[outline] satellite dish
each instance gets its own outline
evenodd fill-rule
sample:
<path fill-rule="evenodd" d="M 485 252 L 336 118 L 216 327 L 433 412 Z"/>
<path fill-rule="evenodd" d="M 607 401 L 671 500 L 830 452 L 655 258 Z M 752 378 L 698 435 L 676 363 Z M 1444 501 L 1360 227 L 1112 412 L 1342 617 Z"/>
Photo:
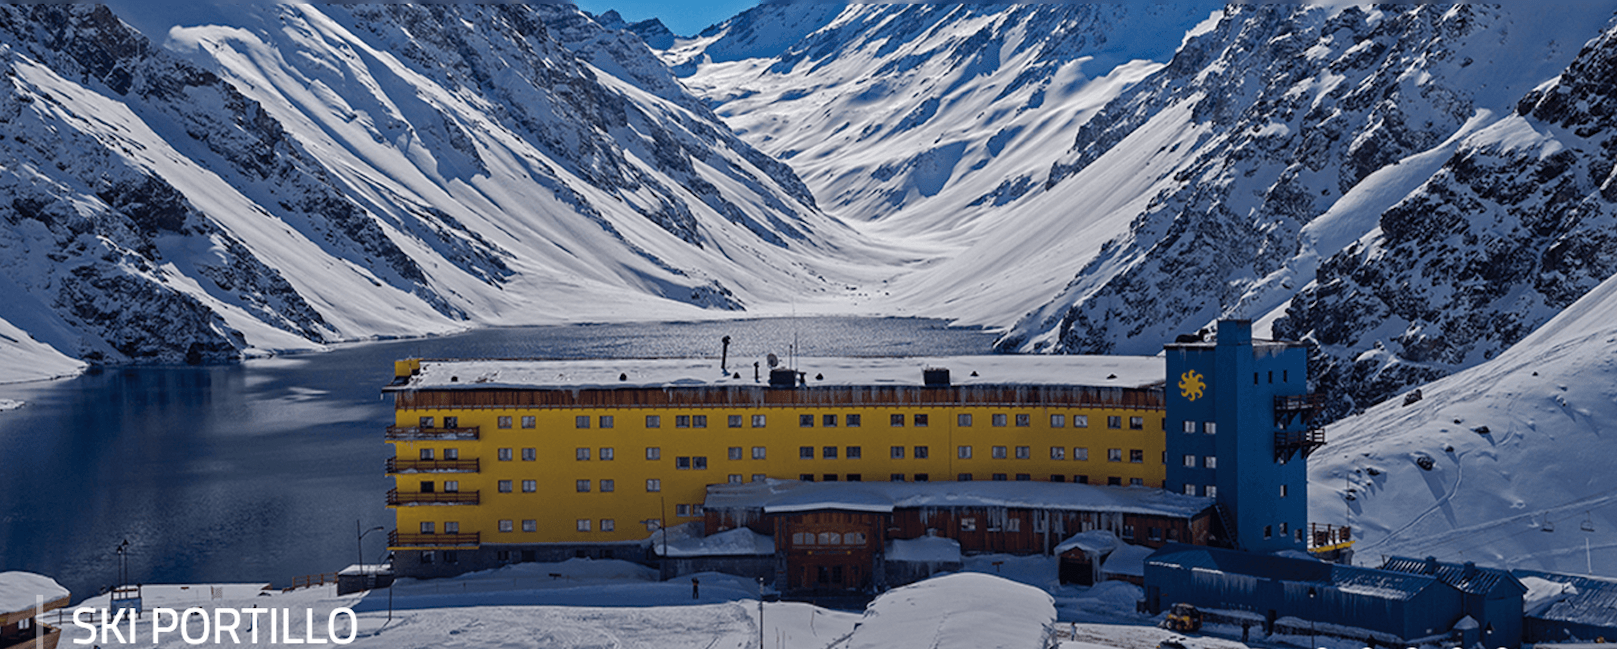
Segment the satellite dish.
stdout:
<path fill-rule="evenodd" d="M 770 368 L 776 368 L 779 364 L 779 358 L 773 353 L 769 353 L 766 357 L 767 363 Z"/>

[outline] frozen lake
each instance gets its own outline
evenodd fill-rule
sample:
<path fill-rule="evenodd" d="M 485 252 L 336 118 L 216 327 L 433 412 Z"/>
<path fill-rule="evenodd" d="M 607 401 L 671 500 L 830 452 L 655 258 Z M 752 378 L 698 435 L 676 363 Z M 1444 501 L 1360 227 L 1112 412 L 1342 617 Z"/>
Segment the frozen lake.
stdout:
<path fill-rule="evenodd" d="M 731 358 L 747 358 L 773 352 L 785 357 L 795 338 L 801 355 L 933 355 L 990 353 L 994 335 L 975 329 L 951 329 L 935 319 L 816 317 L 713 322 L 570 325 L 481 330 L 449 337 L 352 345 L 332 351 L 209 367 L 116 368 L 52 383 L 0 386 L 0 398 L 27 401 L 25 408 L 0 413 L 0 570 L 26 570 L 50 575 L 72 590 L 74 601 L 93 595 L 116 579 L 116 545 L 128 538 L 131 579 L 143 583 L 290 582 L 293 577 L 336 570 L 360 560 L 354 527 L 394 526 L 383 497 L 391 482 L 382 472 L 390 452 L 381 435 L 392 414 L 379 389 L 391 379 L 393 360 L 410 357 L 588 358 L 611 357 L 718 357 L 722 336 L 732 337 Z M 383 533 L 364 538 L 365 561 L 373 563 L 386 555 Z"/>

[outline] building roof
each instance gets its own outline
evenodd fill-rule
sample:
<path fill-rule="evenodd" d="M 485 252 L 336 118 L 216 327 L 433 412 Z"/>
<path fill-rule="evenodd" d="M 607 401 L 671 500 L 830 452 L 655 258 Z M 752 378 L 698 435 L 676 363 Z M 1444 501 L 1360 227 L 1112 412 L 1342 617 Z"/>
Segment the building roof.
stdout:
<path fill-rule="evenodd" d="M 882 512 L 911 508 L 998 507 L 1122 513 L 1182 518 L 1190 518 L 1212 506 L 1214 499 L 1179 494 L 1152 487 L 1119 487 L 1066 483 L 1021 481 L 915 482 L 808 482 L 769 479 L 761 482 L 710 485 L 704 505 L 708 509 L 754 509 L 769 513 L 827 510 Z"/>
<path fill-rule="evenodd" d="M 65 606 L 70 595 L 69 591 L 50 577 L 34 573 L 19 571 L 0 572 L 0 624 L 11 624 L 18 620 L 32 617 L 37 613 Z M 44 610 L 35 610 L 42 596 L 44 604 Z"/>
<path fill-rule="evenodd" d="M 1519 569 L 1511 571 L 1512 575 L 1523 582 L 1541 581 L 1561 585 L 1560 592 L 1552 594 L 1528 605 L 1527 616 L 1540 619 L 1602 627 L 1617 627 L 1617 580 L 1597 577 L 1564 574 L 1532 570 Z"/>
<path fill-rule="evenodd" d="M 986 386 L 1049 385 L 1099 387 L 1147 388 L 1164 382 L 1165 359 L 1154 356 L 1005 355 L 981 355 L 977 356 L 852 358 L 808 357 L 796 359 L 796 369 L 804 373 L 808 387 L 835 386 L 923 386 L 923 368 L 949 368 L 952 386 Z M 419 373 L 386 388 L 390 390 L 434 389 L 582 389 L 705 387 L 767 387 L 770 371 L 766 359 L 729 359 L 729 374 L 721 372 L 719 358 L 692 359 L 486 360 L 421 360 Z M 756 360 L 760 369 L 757 381 L 752 366 Z"/>
<path fill-rule="evenodd" d="M 1174 543 L 1165 546 L 1146 559 L 1146 564 L 1185 569 L 1227 573 L 1280 581 L 1311 582 L 1346 593 L 1384 599 L 1406 600 L 1441 581 L 1432 576 L 1350 566 L 1311 560 Z"/>
<path fill-rule="evenodd" d="M 1381 569 L 1411 574 L 1424 574 L 1431 575 L 1465 593 L 1481 595 L 1497 594 L 1510 595 L 1519 595 L 1527 592 L 1527 588 L 1507 571 L 1502 569 L 1481 567 L 1471 563 L 1462 564 L 1439 562 L 1434 558 L 1420 559 L 1393 556 L 1384 560 Z"/>

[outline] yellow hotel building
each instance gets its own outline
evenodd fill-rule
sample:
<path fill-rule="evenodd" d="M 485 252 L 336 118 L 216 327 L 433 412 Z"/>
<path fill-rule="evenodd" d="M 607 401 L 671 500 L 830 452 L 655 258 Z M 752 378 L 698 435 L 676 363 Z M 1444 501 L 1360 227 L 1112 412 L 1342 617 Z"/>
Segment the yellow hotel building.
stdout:
<path fill-rule="evenodd" d="M 386 497 L 398 520 L 389 542 L 399 575 L 446 575 L 522 561 L 553 561 L 577 556 L 646 560 L 643 542 L 656 527 L 703 521 L 702 504 L 710 484 L 750 482 L 766 478 L 822 481 L 1042 481 L 1162 487 L 1165 478 L 1163 358 L 1157 357 L 1087 356 L 966 356 L 922 358 L 800 358 L 796 371 L 738 362 L 724 370 L 712 359 L 540 360 L 406 360 L 397 362 L 394 381 L 383 390 L 395 398 L 395 417 L 385 436 L 395 450 L 386 467 L 396 484 Z"/>

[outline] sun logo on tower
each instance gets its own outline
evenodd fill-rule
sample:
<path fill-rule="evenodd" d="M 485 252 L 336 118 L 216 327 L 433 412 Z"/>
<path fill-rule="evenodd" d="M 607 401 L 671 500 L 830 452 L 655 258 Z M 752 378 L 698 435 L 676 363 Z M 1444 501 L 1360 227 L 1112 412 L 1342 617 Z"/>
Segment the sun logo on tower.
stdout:
<path fill-rule="evenodd" d="M 1195 370 L 1189 370 L 1182 375 L 1178 384 L 1182 395 L 1190 401 L 1195 401 L 1203 396 L 1206 385 L 1203 380 L 1203 376 Z"/>

